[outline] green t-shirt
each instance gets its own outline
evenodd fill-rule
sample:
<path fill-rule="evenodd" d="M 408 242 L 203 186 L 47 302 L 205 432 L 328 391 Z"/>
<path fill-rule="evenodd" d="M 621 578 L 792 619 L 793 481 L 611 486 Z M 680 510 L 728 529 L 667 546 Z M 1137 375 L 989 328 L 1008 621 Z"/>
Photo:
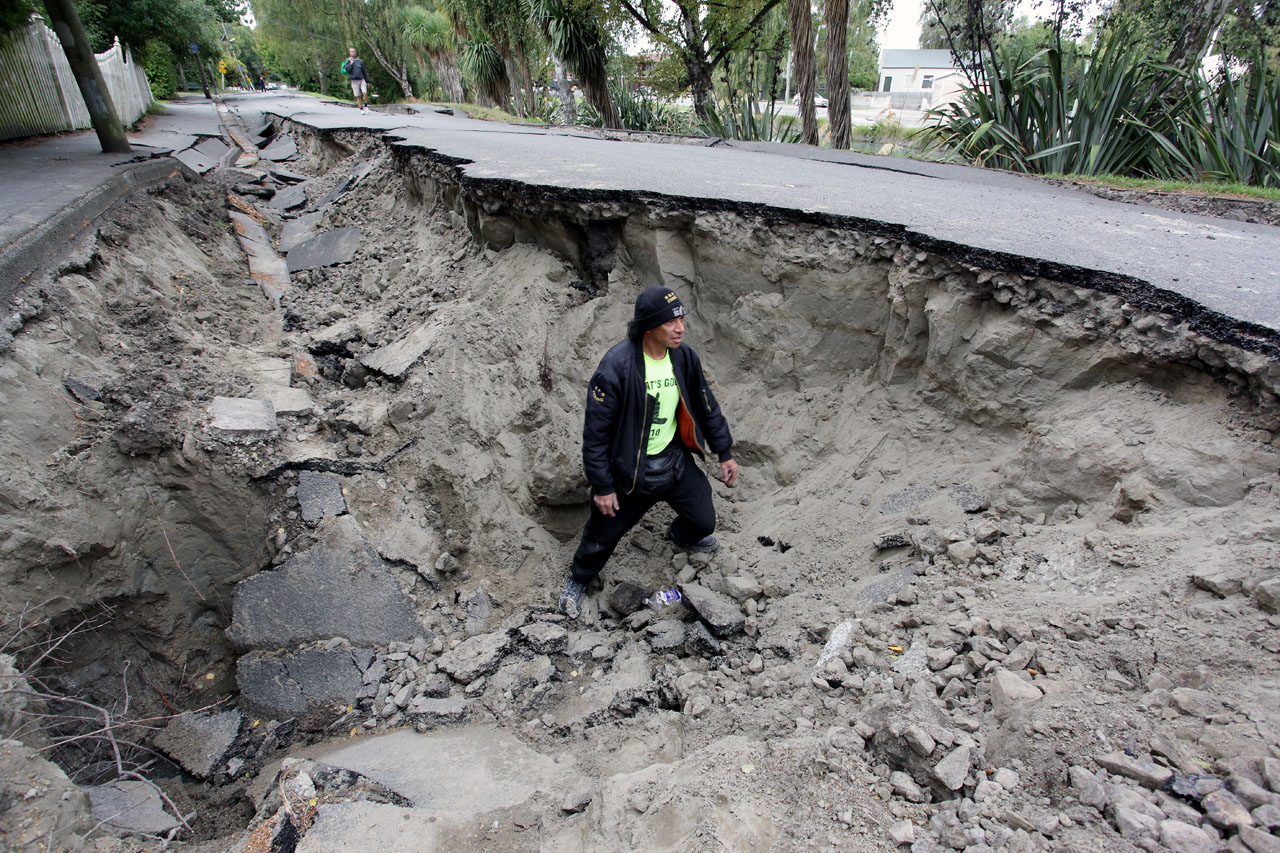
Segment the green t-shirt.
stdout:
<path fill-rule="evenodd" d="M 668 352 L 661 360 L 655 360 L 644 354 L 646 389 L 648 395 L 657 398 L 658 404 L 650 427 L 646 452 L 651 456 L 661 453 L 668 445 L 674 436 L 676 429 L 676 415 L 679 399 L 679 390 L 674 376 L 671 358 Z"/>

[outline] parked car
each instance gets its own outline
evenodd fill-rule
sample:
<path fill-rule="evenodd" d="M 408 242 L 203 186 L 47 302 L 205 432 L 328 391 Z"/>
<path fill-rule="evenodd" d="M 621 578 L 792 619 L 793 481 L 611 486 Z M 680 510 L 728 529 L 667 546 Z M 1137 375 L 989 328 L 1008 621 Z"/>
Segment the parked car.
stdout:
<path fill-rule="evenodd" d="M 827 97 L 821 94 L 815 93 L 814 100 L 815 107 L 826 108 L 830 105 Z M 793 103 L 798 106 L 800 103 L 800 94 L 798 93 L 792 97 Z"/>

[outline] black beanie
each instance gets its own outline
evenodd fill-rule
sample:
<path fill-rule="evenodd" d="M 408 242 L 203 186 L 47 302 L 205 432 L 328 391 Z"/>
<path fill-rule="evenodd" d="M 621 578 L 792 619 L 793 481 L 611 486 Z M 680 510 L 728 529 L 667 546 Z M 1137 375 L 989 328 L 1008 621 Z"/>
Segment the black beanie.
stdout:
<path fill-rule="evenodd" d="M 656 328 L 669 321 L 687 315 L 687 310 L 674 291 L 664 286 L 653 286 L 644 290 L 637 298 L 635 303 L 634 322 L 641 332 Z"/>

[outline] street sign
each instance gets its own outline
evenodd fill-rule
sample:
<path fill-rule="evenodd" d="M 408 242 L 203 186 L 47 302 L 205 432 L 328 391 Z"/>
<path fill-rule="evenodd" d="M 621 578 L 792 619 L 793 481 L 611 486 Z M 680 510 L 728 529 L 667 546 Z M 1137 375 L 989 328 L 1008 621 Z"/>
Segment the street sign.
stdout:
<path fill-rule="evenodd" d="M 219 73 L 226 74 L 226 65 L 225 61 L 220 61 L 218 67 Z"/>
<path fill-rule="evenodd" d="M 197 54 L 199 53 L 199 48 L 197 43 L 191 42 L 189 46 L 192 53 Z"/>

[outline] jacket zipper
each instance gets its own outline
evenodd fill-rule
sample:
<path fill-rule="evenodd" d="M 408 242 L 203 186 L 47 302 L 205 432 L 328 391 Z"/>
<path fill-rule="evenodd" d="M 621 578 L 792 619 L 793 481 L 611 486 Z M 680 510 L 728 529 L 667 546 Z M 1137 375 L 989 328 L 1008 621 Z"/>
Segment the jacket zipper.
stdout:
<path fill-rule="evenodd" d="M 640 440 L 637 450 L 637 455 L 634 468 L 632 485 L 626 494 L 631 494 L 634 492 L 638 482 L 638 473 L 642 455 L 647 444 L 649 424 L 649 399 L 646 388 L 643 394 L 644 402 L 643 407 L 642 428 Z"/>

